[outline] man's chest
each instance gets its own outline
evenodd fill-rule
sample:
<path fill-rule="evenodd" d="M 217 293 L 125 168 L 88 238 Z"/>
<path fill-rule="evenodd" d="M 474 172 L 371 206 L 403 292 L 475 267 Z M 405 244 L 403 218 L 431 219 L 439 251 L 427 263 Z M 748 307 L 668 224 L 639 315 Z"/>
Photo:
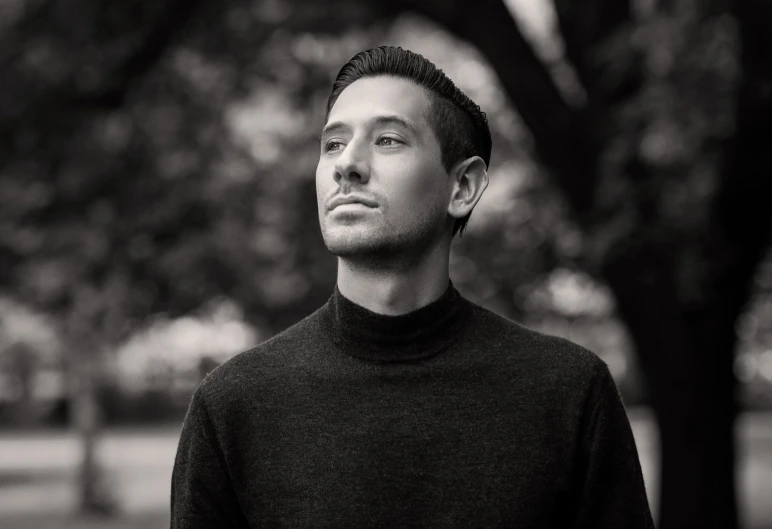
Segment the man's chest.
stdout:
<path fill-rule="evenodd" d="M 255 526 L 297 527 L 351 526 L 384 527 L 548 527 L 568 486 L 569 455 L 557 433 L 531 415 L 525 418 L 504 406 L 450 399 L 440 402 L 430 399 L 399 403 L 381 399 L 328 401 L 310 407 L 288 404 L 281 409 L 263 409 L 262 428 L 244 432 L 240 450 L 227 455 L 241 507 Z"/>

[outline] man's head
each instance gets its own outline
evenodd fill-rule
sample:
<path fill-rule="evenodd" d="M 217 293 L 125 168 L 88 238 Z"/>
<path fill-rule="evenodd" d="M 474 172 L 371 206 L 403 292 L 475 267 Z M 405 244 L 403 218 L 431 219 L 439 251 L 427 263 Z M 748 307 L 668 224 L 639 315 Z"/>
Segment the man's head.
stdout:
<path fill-rule="evenodd" d="M 446 233 L 450 236 L 463 231 L 473 208 L 487 185 L 487 172 L 491 150 L 491 138 L 485 114 L 437 68 L 422 56 L 400 48 L 384 46 L 356 54 L 339 72 L 328 101 L 325 127 L 322 134 L 320 159 L 317 171 L 317 194 L 321 227 L 328 247 L 336 255 L 344 256 L 361 252 L 397 251 L 410 243 L 421 244 Z M 366 204 L 338 206 L 338 202 L 347 195 Z"/>

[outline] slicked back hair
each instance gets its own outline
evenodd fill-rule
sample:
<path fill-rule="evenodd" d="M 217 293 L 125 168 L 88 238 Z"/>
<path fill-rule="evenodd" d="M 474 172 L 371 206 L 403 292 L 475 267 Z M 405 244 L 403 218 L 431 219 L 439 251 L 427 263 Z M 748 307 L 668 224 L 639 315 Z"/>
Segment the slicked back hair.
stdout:
<path fill-rule="evenodd" d="M 329 119 L 331 109 L 344 89 L 359 79 L 370 77 L 388 76 L 406 79 L 425 89 L 430 101 L 430 106 L 427 117 L 440 145 L 443 165 L 447 172 L 458 162 L 473 156 L 480 156 L 488 167 L 490 160 L 492 142 L 486 114 L 467 96 L 434 64 L 419 54 L 393 46 L 382 46 L 358 53 L 343 66 L 337 76 L 327 103 L 325 121 Z M 455 221 L 452 234 L 461 236 L 471 213 Z"/>

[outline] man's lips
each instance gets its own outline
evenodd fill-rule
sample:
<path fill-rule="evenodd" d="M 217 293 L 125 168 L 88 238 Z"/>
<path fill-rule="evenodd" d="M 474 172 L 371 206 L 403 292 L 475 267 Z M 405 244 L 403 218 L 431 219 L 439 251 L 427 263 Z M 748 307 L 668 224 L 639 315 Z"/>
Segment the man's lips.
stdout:
<path fill-rule="evenodd" d="M 347 204 L 360 204 L 369 207 L 374 208 L 378 207 L 378 203 L 371 199 L 364 197 L 353 195 L 339 195 L 334 198 L 328 203 L 327 208 L 328 210 L 332 210 L 339 206 Z"/>

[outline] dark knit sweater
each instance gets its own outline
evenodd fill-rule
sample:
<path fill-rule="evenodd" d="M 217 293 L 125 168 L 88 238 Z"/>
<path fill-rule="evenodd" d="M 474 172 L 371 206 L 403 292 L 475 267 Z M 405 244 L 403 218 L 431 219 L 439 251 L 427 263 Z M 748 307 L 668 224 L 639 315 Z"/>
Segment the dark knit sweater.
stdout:
<path fill-rule="evenodd" d="M 324 306 L 292 327 L 215 369 L 195 391 L 184 424 L 173 471 L 171 502 L 172 528 L 374 527 L 555 528 L 653 528 L 634 439 L 620 396 L 605 363 L 592 353 L 568 341 L 536 333 L 465 300 L 451 285 L 441 299 L 403 316 L 378 315 L 344 298 L 337 289 Z"/>

